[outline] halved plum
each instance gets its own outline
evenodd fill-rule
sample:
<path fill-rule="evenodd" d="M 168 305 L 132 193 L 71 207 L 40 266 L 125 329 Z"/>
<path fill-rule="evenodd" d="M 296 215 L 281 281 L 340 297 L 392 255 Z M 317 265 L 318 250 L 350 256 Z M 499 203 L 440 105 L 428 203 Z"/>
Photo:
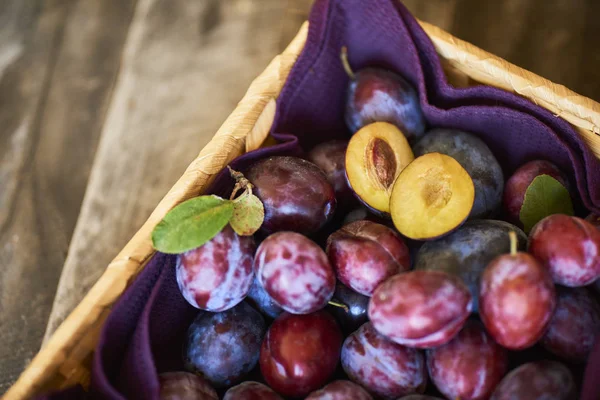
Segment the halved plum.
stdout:
<path fill-rule="evenodd" d="M 348 145 L 345 162 L 348 181 L 352 189 L 364 204 L 381 213 L 389 214 L 389 202 L 393 184 L 400 173 L 414 158 L 411 148 L 402 132 L 394 125 L 384 122 L 376 122 L 361 128 L 351 139 Z"/>
<path fill-rule="evenodd" d="M 465 169 L 454 158 L 438 153 L 428 153 L 416 159 L 406 167 L 398 177 L 392 191 L 390 202 L 390 207 L 393 223 L 400 233 L 409 238 L 419 240 L 433 239 L 444 235 L 459 227 L 468 217 L 473 206 L 475 194 L 473 181 Z"/>

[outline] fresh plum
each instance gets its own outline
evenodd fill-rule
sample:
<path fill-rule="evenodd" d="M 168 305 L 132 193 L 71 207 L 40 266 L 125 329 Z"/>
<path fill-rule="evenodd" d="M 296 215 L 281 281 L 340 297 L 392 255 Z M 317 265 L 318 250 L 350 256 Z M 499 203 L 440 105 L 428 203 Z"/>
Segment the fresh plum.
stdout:
<path fill-rule="evenodd" d="M 258 310 L 267 316 L 271 318 L 275 318 L 280 315 L 284 310 L 274 301 L 260 284 L 256 278 L 255 278 L 252 284 L 246 300 L 251 304 Z"/>
<path fill-rule="evenodd" d="M 345 159 L 348 140 L 332 140 L 316 145 L 308 154 L 307 159 L 319 167 L 325 174 L 329 182 L 333 186 L 338 204 L 338 208 L 341 206 L 347 207 L 356 203 L 354 195 L 348 184 L 346 177 Z"/>
<path fill-rule="evenodd" d="M 278 306 L 291 313 L 300 314 L 307 314 L 325 307 L 334 293 L 336 280 L 334 272 L 324 251 L 315 243 L 303 235 L 293 232 L 278 232 L 267 237 L 260 245 L 255 255 L 254 268 L 258 282 Z"/>
<path fill-rule="evenodd" d="M 344 226 L 339 230 L 330 235 L 327 241 L 327 254 L 339 280 L 357 292 L 366 296 L 371 296 L 376 287 L 391 276 L 407 271 L 410 267 L 410 258 L 409 249 L 401 238 L 391 229 L 383 225 L 366 220 L 354 222 Z"/>
<path fill-rule="evenodd" d="M 366 388 L 372 393 L 385 399 L 392 399 L 415 392 L 422 393 L 425 389 L 427 381 L 427 375 L 424 356 L 419 350 L 403 346 L 389 340 L 377 332 L 370 323 L 366 323 L 346 339 L 343 345 L 341 357 L 342 367 L 350 379 Z"/>
<path fill-rule="evenodd" d="M 455 159 L 468 173 L 472 178 L 475 189 L 475 197 L 473 206 L 469 218 L 488 218 L 495 215 L 501 207 L 504 182 L 503 172 L 498 162 L 489 148 L 482 140 L 473 134 L 458 130 L 437 128 L 430 130 L 425 134 L 413 148 L 415 157 L 435 152 L 447 155 Z"/>
<path fill-rule="evenodd" d="M 596 229 L 592 224 L 580 218 L 559 214 L 554 214 L 543 219 L 535 225 L 529 236 L 528 251 L 545 267 L 549 270 L 555 283 L 565 286 L 572 287 L 584 286 L 592 283 L 600 277 L 600 230 Z"/>
<path fill-rule="evenodd" d="M 342 61 L 345 69 L 350 78 L 346 96 L 345 119 L 347 125 L 351 132 L 355 132 L 364 126 L 373 122 L 382 121 L 391 123 L 397 126 L 410 141 L 415 141 L 425 132 L 425 120 L 419 102 L 418 94 L 414 87 L 398 74 L 382 68 L 365 68 L 353 73 L 347 58 L 345 47 L 342 51 Z"/>
<path fill-rule="evenodd" d="M 549 351 L 567 360 L 578 362 L 585 362 L 593 347 L 595 340 L 600 333 L 600 304 L 587 288 L 569 288 L 557 287 L 557 305 L 549 326 L 541 341 L 542 345 Z"/>
<path fill-rule="evenodd" d="M 503 206 L 506 219 L 510 222 L 522 228 L 523 226 L 520 220 L 520 212 L 523 204 L 526 191 L 534 179 L 541 175 L 548 175 L 556 179 L 569 190 L 570 186 L 566 175 L 555 165 L 549 161 L 541 160 L 535 160 L 527 163 L 518 168 L 510 177 L 507 181 L 505 185 L 503 197 Z"/>
<path fill-rule="evenodd" d="M 468 287 L 474 300 L 473 311 L 478 313 L 479 291 L 479 284 L 481 275 L 486 267 L 495 257 L 509 252 L 511 246 L 507 235 L 511 231 L 516 231 L 518 238 L 518 249 L 525 250 L 527 245 L 527 236 L 518 228 L 504 221 L 488 220 L 472 220 L 467 222 L 457 230 L 449 235 L 434 241 L 425 242 L 418 251 L 415 258 L 415 270 L 440 270 L 460 277 Z"/>
<path fill-rule="evenodd" d="M 508 355 L 506 350 L 500 346 L 490 337 L 486 333 L 481 323 L 473 320 L 467 322 L 461 331 L 449 343 L 427 351 L 427 364 L 430 377 L 440 392 L 450 399 L 473 400 L 487 400 L 496 386 L 506 373 L 508 365 Z"/>
<path fill-rule="evenodd" d="M 419 394 L 413 394 L 411 395 L 405 396 L 398 399 L 399 400 L 443 400 L 439 398 L 427 395 Z"/>
<path fill-rule="evenodd" d="M 266 233 L 271 233 L 279 231 L 294 231 L 305 234 L 313 233 L 319 230 L 334 214 L 336 206 L 335 192 L 323 171 L 311 162 L 296 157 L 282 156 L 274 156 L 259 161 L 253 164 L 244 175 L 255 186 L 254 192 L 263 203 L 265 211 L 265 218 L 260 230 Z"/>
<path fill-rule="evenodd" d="M 201 246 L 177 256 L 176 269 L 176 278 L 180 291 L 185 299 L 194 307 L 213 312 L 223 311 L 235 306 L 245 298 L 251 286 L 254 276 L 252 267 L 255 245 L 252 237 L 237 235 L 231 227 L 227 226 L 208 242 Z"/>
<path fill-rule="evenodd" d="M 321 389 L 311 393 L 305 400 L 373 400 L 370 394 L 360 386 L 350 381 L 342 380 L 337 380 L 327 385 Z"/>
<path fill-rule="evenodd" d="M 513 350 L 518 350 L 528 348 L 537 342 L 544 333 L 552 317 L 556 303 L 555 289 L 550 275 L 546 269 L 529 254 L 522 252 L 517 252 L 517 240 L 515 232 L 510 233 L 511 253 L 499 256 L 492 261 L 485 270 L 481 278 L 480 289 L 480 316 L 488 332 L 500 345 Z"/>
<path fill-rule="evenodd" d="M 335 317 L 344 333 L 348 334 L 355 331 L 368 320 L 368 306 L 370 298 L 360 294 L 347 287 L 338 281 L 336 287 L 333 298 L 347 308 L 331 305 L 327 306 L 331 314 Z"/>
<path fill-rule="evenodd" d="M 202 313 L 193 321 L 188 330 L 184 360 L 187 369 L 204 377 L 215 387 L 224 387 L 238 382 L 257 365 L 259 357 L 261 342 L 265 334 L 266 326 L 263 317 L 249 305 L 244 302 L 226 311 L 218 313 Z"/>
<path fill-rule="evenodd" d="M 160 388 L 159 396 L 160 400 L 219 400 L 216 392 L 205 379 L 191 373 L 182 371 L 180 372 L 171 372 L 163 373 L 158 376 Z"/>
<path fill-rule="evenodd" d="M 574 379 L 572 374 L 566 366 L 554 361 L 543 360 L 524 364 L 507 374 L 496 388 L 490 400 L 574 400 L 576 395 L 576 391 Z"/>
<path fill-rule="evenodd" d="M 383 122 L 376 122 L 368 125 L 360 129 L 351 139 L 347 147 L 345 162 L 347 178 L 350 186 L 360 201 L 372 210 L 380 215 L 389 215 L 389 201 L 394 182 L 400 173 L 414 158 L 411 148 L 403 134 L 394 125 Z"/>
<path fill-rule="evenodd" d="M 459 332 L 472 309 L 472 298 L 468 289 L 460 279 L 452 275 L 439 271 L 412 271 L 397 275 L 387 280 L 376 289 L 369 304 L 369 317 L 375 330 L 399 344 L 420 348 L 428 348 L 438 346 L 448 342 Z"/>
<path fill-rule="evenodd" d="M 340 330 L 333 317 L 323 310 L 315 313 L 304 315 L 297 315 L 284 313 L 277 318 L 269 329 L 262 344 L 260 356 L 260 369 L 268 385 L 282 395 L 293 397 L 302 397 L 319 388 L 326 383 L 334 372 L 338 363 L 343 338 Z"/>
<path fill-rule="evenodd" d="M 393 223 L 397 230 L 406 237 L 417 240 L 428 240 L 440 237 L 458 228 L 468 217 L 473 206 L 475 191 L 473 181 L 466 170 L 452 157 L 439 153 L 428 153 L 417 158 L 402 170 L 393 186 L 390 199 L 390 210 Z"/>
<path fill-rule="evenodd" d="M 247 381 L 229 389 L 224 395 L 223 400 L 284 400 L 270 388 L 261 383 L 252 381 Z"/>

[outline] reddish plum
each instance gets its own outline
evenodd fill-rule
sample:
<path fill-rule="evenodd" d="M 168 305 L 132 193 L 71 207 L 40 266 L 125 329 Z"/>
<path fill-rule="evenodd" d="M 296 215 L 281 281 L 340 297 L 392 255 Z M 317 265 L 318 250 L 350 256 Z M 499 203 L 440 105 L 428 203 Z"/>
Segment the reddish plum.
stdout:
<path fill-rule="evenodd" d="M 352 382 L 343 380 L 338 380 L 327 385 L 321 389 L 311 393 L 305 400 L 373 400 L 370 394 L 360 386 Z"/>
<path fill-rule="evenodd" d="M 549 270 L 555 283 L 565 286 L 572 287 L 584 286 L 592 283 L 600 277 L 600 230 L 596 229 L 592 224 L 580 218 L 559 214 L 554 214 L 543 219 L 535 225 L 529 236 L 528 251 L 545 267 Z"/>
<path fill-rule="evenodd" d="M 421 393 L 426 389 L 427 377 L 424 356 L 419 350 L 403 346 L 389 340 L 377 332 L 370 323 L 366 323 L 346 339 L 343 345 L 341 357 L 342 367 L 350 379 L 366 388 L 372 393 L 386 399 L 393 399 L 403 395 L 417 392 Z"/>
<path fill-rule="evenodd" d="M 227 226 L 213 238 L 202 246 L 184 253 L 177 256 L 176 271 L 176 277 L 179 288 L 184 298 L 194 307 L 214 312 L 224 311 L 238 304 L 246 297 L 254 277 L 252 266 L 255 247 L 252 237 L 237 235 L 231 227 Z"/>
<path fill-rule="evenodd" d="M 282 395 L 293 397 L 302 397 L 319 388 L 327 382 L 335 370 L 339 359 L 343 337 L 339 328 L 333 317 L 323 310 L 309 315 L 297 315 L 284 313 L 276 319 L 269 329 L 262 344 L 260 356 L 260 369 L 268 385 Z"/>
<path fill-rule="evenodd" d="M 593 347 L 596 338 L 600 332 L 600 305 L 587 288 L 579 288 L 575 289 L 558 287 L 557 292 L 557 305 L 549 326 L 541 342 L 544 347 L 551 352 L 567 360 L 578 362 L 585 362 Z"/>
<path fill-rule="evenodd" d="M 524 200 L 527 189 L 536 177 L 542 175 L 548 175 L 556 179 L 568 189 L 570 188 L 567 177 L 557 166 L 550 162 L 543 160 L 535 160 L 527 163 L 518 168 L 507 181 L 504 188 L 503 201 L 503 206 L 506 219 L 510 222 L 522 228 L 523 226 L 520 220 L 520 213 Z"/>
<path fill-rule="evenodd" d="M 338 206 L 348 206 L 356 203 L 353 192 L 347 182 L 345 168 L 345 159 L 346 149 L 348 145 L 348 141 L 344 140 L 332 140 L 320 144 L 314 147 L 308 154 L 307 159 L 319 167 L 325 174 L 328 180 L 333 187 L 336 195 Z"/>
<path fill-rule="evenodd" d="M 284 400 L 270 388 L 265 385 L 258 382 L 251 381 L 247 381 L 229 389 L 225 394 L 223 400 Z"/>
<path fill-rule="evenodd" d="M 217 393 L 209 384 L 206 380 L 198 376 L 188 372 L 168 372 L 163 373 L 158 376 L 160 388 L 159 396 L 160 400 L 218 400 Z"/>
<path fill-rule="evenodd" d="M 500 344 L 509 349 L 518 350 L 528 348 L 540 339 L 549 323 L 555 308 L 556 302 L 555 289 L 550 275 L 546 269 L 530 255 L 516 250 L 516 234 L 511 231 L 511 253 L 499 256 L 490 263 L 481 277 L 480 290 L 480 304 L 479 311 L 482 321 L 490 335 Z"/>
<path fill-rule="evenodd" d="M 364 126 L 374 122 L 388 122 L 396 125 L 411 142 L 419 138 L 425 131 L 425 122 L 419 102 L 418 94 L 411 84 L 398 74 L 381 68 L 365 68 L 355 73 L 351 71 L 345 52 L 342 53 L 345 68 L 351 79 L 348 87 L 346 100 L 345 119 L 347 126 L 353 133 Z"/>
<path fill-rule="evenodd" d="M 231 309 L 220 313 L 203 313 L 198 316 L 189 327 L 185 349 L 185 360 L 186 370 L 200 374 L 216 387 L 222 387 L 237 383 L 256 366 L 259 357 L 261 342 L 265 334 L 266 326 L 263 317 L 249 305 L 244 302 Z"/>
<path fill-rule="evenodd" d="M 410 267 L 410 256 L 408 247 L 396 232 L 386 226 L 366 220 L 354 222 L 344 226 L 329 237 L 327 241 L 327 252 L 329 259 L 337 274 L 338 279 L 353 290 L 366 296 L 371 296 L 376 287 L 390 277 L 399 273 L 407 271 Z"/>
<path fill-rule="evenodd" d="M 441 271 L 413 271 L 400 274 L 389 279 L 377 288 L 372 296 L 368 311 L 370 319 L 375 329 L 397 343 L 418 348 L 426 348 L 438 346 L 448 342 L 457 334 L 464 324 L 472 309 L 472 297 L 468 289 L 459 278 Z"/>
<path fill-rule="evenodd" d="M 335 192 L 323 171 L 311 162 L 296 157 L 278 156 L 261 160 L 253 164 L 244 175 L 255 187 L 254 192 L 263 203 L 265 211 L 265 218 L 261 228 L 264 233 L 271 233 L 285 230 L 308 234 L 316 232 L 333 216 L 336 206 Z"/>
<path fill-rule="evenodd" d="M 553 361 L 545 361 L 531 362 L 520 366 L 507 374 L 496 388 L 490 400 L 532 400 L 536 399 L 545 400 L 574 400 L 576 395 L 576 390 L 573 376 L 569 369 L 560 363 Z"/>
<path fill-rule="evenodd" d="M 368 320 L 368 306 L 370 298 L 360 294 L 347 287 L 338 281 L 336 287 L 333 298 L 337 302 L 347 307 L 347 309 L 337 306 L 332 305 L 328 306 L 330 313 L 332 313 L 337 320 L 344 333 L 348 334 L 356 330 Z"/>
<path fill-rule="evenodd" d="M 259 283 L 273 300 L 283 309 L 293 314 L 307 314 L 325 307 L 332 296 L 335 289 L 335 275 L 323 250 L 315 243 L 303 235 L 293 232 L 279 232 L 269 236 L 262 242 L 257 251 L 254 262 L 254 269 Z"/>
<path fill-rule="evenodd" d="M 399 400 L 443 400 L 439 398 L 427 395 L 417 394 L 413 394 L 411 395 L 405 396 L 398 399 Z"/>
<path fill-rule="evenodd" d="M 267 316 L 271 318 L 275 318 L 280 315 L 284 310 L 278 305 L 274 301 L 260 284 L 256 278 L 255 278 L 251 286 L 250 290 L 246 299 L 251 304 L 258 310 Z"/>
<path fill-rule="evenodd" d="M 493 339 L 488 336 L 480 323 L 476 321 L 468 321 L 458 335 L 448 343 L 439 347 L 427 351 L 427 363 L 430 376 L 435 385 L 447 398 L 454 399 L 459 398 L 463 400 L 487 400 L 496 386 L 506 373 L 508 365 L 508 356 L 507 351 L 496 343 Z"/>

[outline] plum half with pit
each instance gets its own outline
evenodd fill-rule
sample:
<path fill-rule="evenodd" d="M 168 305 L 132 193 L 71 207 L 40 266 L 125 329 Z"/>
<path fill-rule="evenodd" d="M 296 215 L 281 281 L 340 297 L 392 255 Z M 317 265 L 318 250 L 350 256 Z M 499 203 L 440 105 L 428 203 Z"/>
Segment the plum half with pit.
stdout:
<path fill-rule="evenodd" d="M 261 230 L 267 234 L 279 231 L 293 231 L 305 234 L 315 233 L 328 222 L 335 212 L 336 204 L 335 191 L 322 170 L 313 163 L 296 157 L 286 156 L 273 156 L 254 163 L 245 173 L 246 178 L 254 185 L 254 192 L 264 205 L 265 215 Z"/>
<path fill-rule="evenodd" d="M 479 311 L 481 319 L 490 335 L 501 345 L 511 350 L 521 350 L 532 346 L 542 337 L 551 320 L 556 304 L 555 288 L 549 273 L 534 257 L 527 253 L 517 251 L 517 240 L 515 232 L 510 233 L 511 250 L 510 254 L 502 255 L 494 259 L 485 270 L 481 278 Z"/>
<path fill-rule="evenodd" d="M 504 221 L 490 220 L 470 220 L 454 232 L 437 240 L 425 242 L 419 249 L 415 257 L 415 270 L 440 270 L 460 277 L 468 287 L 473 297 L 473 311 L 478 313 L 479 291 L 479 284 L 481 275 L 489 263 L 495 258 L 510 251 L 509 231 L 517 232 L 518 244 L 518 250 L 525 250 L 527 245 L 527 237 L 524 232 L 515 226 Z"/>
<path fill-rule="evenodd" d="M 357 292 L 366 296 L 371 296 L 376 287 L 391 276 L 410 270 L 410 256 L 408 247 L 395 231 L 385 226 L 366 220 L 362 220 L 345 225 L 328 237 L 326 250 L 330 261 L 336 272 L 338 279 L 347 286 Z"/>
<path fill-rule="evenodd" d="M 475 197 L 473 206 L 469 218 L 488 218 L 494 216 L 501 208 L 504 180 L 503 172 L 498 162 L 489 148 L 482 140 L 473 134 L 458 130 L 437 128 L 428 131 L 413 148 L 415 157 L 435 152 L 447 155 L 455 159 L 469 174 L 475 187 Z"/>
<path fill-rule="evenodd" d="M 334 189 L 337 201 L 338 208 L 346 208 L 358 202 L 356 200 L 346 178 L 346 172 L 345 163 L 346 151 L 348 144 L 348 140 L 330 140 L 317 145 L 307 154 L 307 159 L 319 167 L 325 174 L 328 180 Z"/>
<path fill-rule="evenodd" d="M 235 307 L 221 313 L 205 313 L 199 314 L 189 327 L 185 344 L 184 361 L 187 370 L 199 374 L 209 381 L 212 385 L 219 388 L 229 386 L 238 382 L 255 367 L 259 360 L 260 346 L 266 331 L 265 322 L 261 314 L 243 301 Z"/>
<path fill-rule="evenodd" d="M 400 173 L 414 158 L 411 148 L 403 134 L 394 125 L 383 122 L 376 122 L 361 128 L 351 139 L 347 147 L 345 162 L 347 178 L 350 186 L 360 201 L 372 210 L 380 215 L 390 214 L 390 197 L 394 182 Z"/>
<path fill-rule="evenodd" d="M 342 380 L 337 380 L 327 385 L 321 389 L 311 393 L 305 400 L 373 400 L 372 396 L 360 386 L 350 381 Z"/>
<path fill-rule="evenodd" d="M 214 312 L 224 311 L 240 303 L 246 296 L 254 279 L 254 275 L 252 267 L 255 248 L 253 237 L 237 235 L 230 226 L 226 226 L 223 230 L 210 240 L 200 247 L 186 252 L 177 256 L 176 267 L 176 279 L 181 293 L 188 303 L 197 308 Z"/>
<path fill-rule="evenodd" d="M 513 370 L 507 375 L 503 379 L 496 388 L 490 400 L 530 400 L 537 399 L 560 400 L 574 400 L 576 395 L 575 381 L 573 376 L 569 369 L 559 362 L 547 360 L 532 362 L 524 364 Z"/>
<path fill-rule="evenodd" d="M 159 392 L 159 400 L 186 400 L 190 399 L 201 400 L 218 400 L 217 393 L 206 380 L 192 373 L 182 371 L 161 373 L 158 377 L 160 387 Z"/>
<path fill-rule="evenodd" d="M 403 235 L 409 238 L 419 240 L 426 240 L 438 238 L 458 228 L 468 217 L 473 206 L 475 191 L 473 181 L 466 170 L 452 157 L 439 153 L 429 153 L 417 158 L 402 170 L 393 187 L 390 199 L 390 208 L 392 220 L 398 231 Z"/>
<path fill-rule="evenodd" d="M 334 372 L 338 363 L 343 339 L 342 334 L 333 317 L 323 310 L 314 313 L 305 315 L 297 315 L 284 313 L 276 319 L 269 329 L 262 344 L 260 356 L 260 368 L 263 376 L 269 386 L 282 395 L 293 397 L 302 397 L 319 388 L 327 382 Z"/>
<path fill-rule="evenodd" d="M 398 127 L 411 142 L 417 139 L 425 132 L 425 120 L 419 102 L 419 95 L 412 85 L 399 75 L 391 71 L 380 68 L 365 68 L 353 73 L 344 48 L 342 48 L 342 58 L 343 66 L 350 78 L 346 96 L 345 119 L 347 125 L 351 132 L 355 132 L 366 125 L 379 121 L 391 123 Z"/>
<path fill-rule="evenodd" d="M 582 363 L 586 361 L 600 332 L 600 305 L 588 288 L 573 288 L 557 287 L 557 305 L 549 326 L 541 340 L 543 347 L 562 358 L 569 361 Z"/>
<path fill-rule="evenodd" d="M 286 311 L 296 314 L 308 314 L 325 307 L 334 293 L 336 280 L 334 272 L 325 253 L 317 244 L 301 234 L 293 232 L 278 232 L 267 237 L 261 244 L 257 250 L 254 262 L 254 269 L 258 282 L 274 302 Z"/>
<path fill-rule="evenodd" d="M 375 291 L 369 304 L 369 318 L 375 329 L 380 333 L 399 344 L 419 348 L 429 348 L 441 345 L 450 341 L 461 329 L 472 310 L 472 297 L 467 287 L 459 278 L 441 271 L 410 271 L 395 276 L 382 283 Z"/>
<path fill-rule="evenodd" d="M 557 166 L 550 162 L 545 160 L 535 160 L 526 163 L 520 167 L 510 176 L 505 185 L 503 197 L 503 206 L 506 220 L 522 228 L 523 226 L 520 220 L 520 212 L 523 205 L 526 192 L 528 188 L 536 177 L 543 175 L 547 175 L 557 180 L 569 190 L 570 188 L 569 182 L 567 177 Z"/>
<path fill-rule="evenodd" d="M 424 392 L 427 381 L 427 375 L 424 356 L 419 350 L 394 343 L 377 332 L 370 323 L 366 323 L 346 339 L 343 345 L 341 357 L 342 367 L 350 379 L 364 387 L 376 396 L 386 399 L 393 399 L 407 394 Z"/>
<path fill-rule="evenodd" d="M 224 395 L 223 400 L 283 400 L 281 396 L 280 396 L 269 387 L 261 383 L 253 381 L 247 381 L 229 389 Z"/>
<path fill-rule="evenodd" d="M 469 320 L 458 334 L 449 343 L 427 351 L 427 363 L 430 377 L 437 388 L 449 399 L 474 400 L 487 400 L 508 369 L 508 352 L 487 335 L 481 323 L 474 320 Z"/>
<path fill-rule="evenodd" d="M 549 270 L 555 283 L 570 287 L 578 287 L 590 284 L 600 277 L 600 231 L 587 221 L 579 218 L 560 214 L 554 214 L 543 219 L 536 224 L 532 230 L 529 237 L 528 250 L 543 266 Z"/>

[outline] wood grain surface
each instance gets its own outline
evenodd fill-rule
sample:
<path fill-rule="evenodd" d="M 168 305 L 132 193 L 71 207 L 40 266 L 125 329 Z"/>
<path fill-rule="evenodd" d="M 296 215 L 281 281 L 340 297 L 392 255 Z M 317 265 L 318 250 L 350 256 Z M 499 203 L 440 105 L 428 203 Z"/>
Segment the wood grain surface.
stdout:
<path fill-rule="evenodd" d="M 49 336 L 100 275 L 103 269 L 136 230 L 241 98 L 252 79 L 285 47 L 307 16 L 311 0 L 62 0 L 0 0 L 0 340 L 0 393 L 4 392 L 40 346 L 44 332 Z M 600 2 L 593 0 L 407 0 L 403 1 L 418 18 L 437 25 L 459 37 L 589 97 L 600 100 L 600 23 Z"/>

